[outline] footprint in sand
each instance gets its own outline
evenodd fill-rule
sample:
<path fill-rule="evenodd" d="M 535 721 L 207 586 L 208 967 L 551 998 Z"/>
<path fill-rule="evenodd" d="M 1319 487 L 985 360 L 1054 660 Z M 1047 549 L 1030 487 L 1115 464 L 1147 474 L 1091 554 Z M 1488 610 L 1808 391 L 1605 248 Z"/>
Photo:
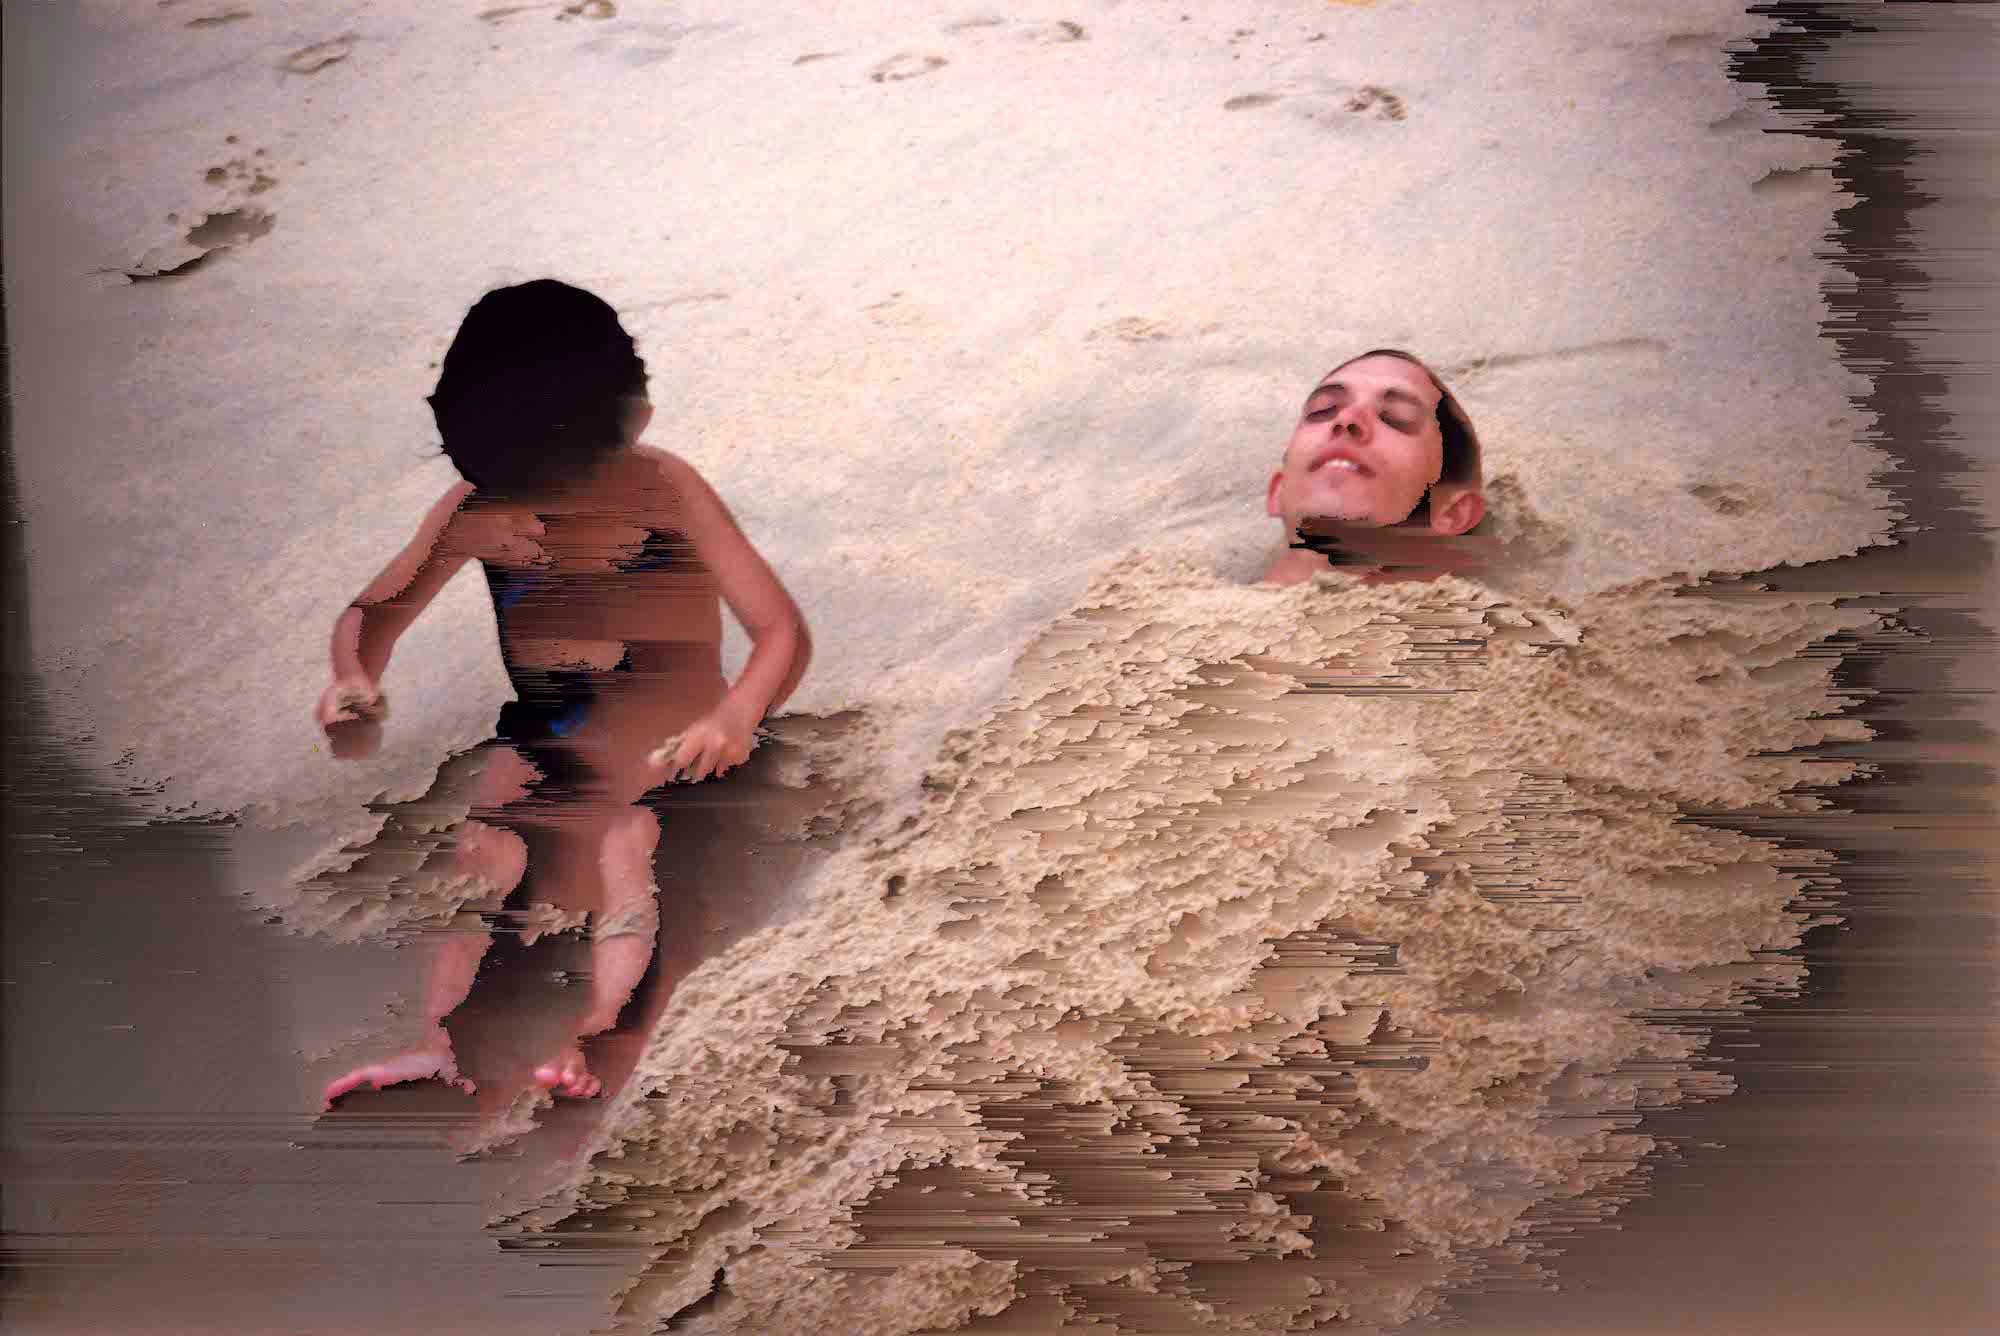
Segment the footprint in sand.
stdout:
<path fill-rule="evenodd" d="M 1667 51 L 1675 53 L 1690 52 L 1721 54 L 1728 40 L 1726 33 L 1705 31 L 1672 34 L 1663 39 L 1662 45 Z"/>
<path fill-rule="evenodd" d="M 923 311 L 907 303 L 903 292 L 897 291 L 891 293 L 886 299 L 873 303 L 862 308 L 872 323 L 886 328 L 904 328 L 924 324 L 927 317 Z"/>
<path fill-rule="evenodd" d="M 1402 99 L 1392 92 L 1370 85 L 1365 85 L 1355 91 L 1344 103 L 1344 110 L 1358 114 L 1371 114 L 1379 119 L 1392 120 L 1401 120 L 1405 118 L 1406 108 Z"/>
<path fill-rule="evenodd" d="M 1020 25 L 1016 35 L 1021 39 L 1045 45 L 1067 44 L 1087 39 L 1087 30 L 1080 24 L 1067 19 L 1051 22 Z M 1000 28 L 1010 26 L 1009 20 L 996 16 L 977 16 L 944 25 L 942 31 L 950 35 L 982 29 Z"/>
<path fill-rule="evenodd" d="M 274 224 L 274 217 L 258 209 L 240 208 L 210 214 L 187 233 L 187 241 L 210 252 L 242 244 L 268 234 Z"/>
<path fill-rule="evenodd" d="M 1726 517 L 1739 516 L 1754 508 L 1753 500 L 1743 488 L 1727 484 L 1703 484 L 1690 485 L 1686 491 L 1717 513 Z"/>
<path fill-rule="evenodd" d="M 1024 39 L 1043 45 L 1057 45 L 1087 40 L 1087 32 L 1083 25 L 1067 20 L 1061 20 L 1053 23 L 1031 26 L 1022 33 Z"/>
<path fill-rule="evenodd" d="M 688 39 L 702 35 L 730 32 L 735 25 L 727 23 L 683 23 L 629 20 L 600 35 L 588 38 L 579 44 L 578 50 L 604 53 L 628 65 L 644 67 L 668 61 L 677 56 L 680 46 Z"/>
<path fill-rule="evenodd" d="M 1087 40 L 1087 33 L 1082 24 L 1067 20 L 1044 23 L 1014 25 L 1004 18 L 987 15 L 973 17 L 944 24 L 942 30 L 947 35 L 1013 27 L 1017 38 L 1043 45 L 1058 45 Z M 938 55 L 903 52 L 884 60 L 869 71 L 870 80 L 879 83 L 899 81 L 927 75 L 949 64 L 947 58 Z M 802 64 L 813 59 L 822 59 L 833 53 L 812 53 L 795 59 L 794 64 Z"/>
<path fill-rule="evenodd" d="M 1407 116 L 1407 105 L 1399 95 L 1374 85 L 1364 85 L 1350 90 L 1304 95 L 1258 92 L 1231 97 L 1222 104 L 1225 111 L 1236 111 L 1254 109 L 1285 101 L 1298 101 L 1306 118 L 1322 124 L 1336 124 L 1357 116 L 1370 119 L 1400 121 Z"/>
<path fill-rule="evenodd" d="M 1770 195 L 1817 194 L 1824 190 L 1831 179 L 1827 169 L 1819 167 L 1807 167 L 1796 169 L 1773 168 L 1749 187 L 1754 195 Z"/>
<path fill-rule="evenodd" d="M 268 151 L 259 147 L 248 157 L 233 158 L 222 164 L 209 167 L 203 175 L 204 184 L 239 192 L 243 196 L 252 196 L 264 193 L 278 184 L 278 180 L 266 173 Z"/>
<path fill-rule="evenodd" d="M 920 77 L 933 72 L 949 63 L 944 57 L 933 55 L 920 55 L 909 53 L 900 53 L 881 62 L 870 71 L 870 79 L 877 83 L 899 81 Z"/>
<path fill-rule="evenodd" d="M 114 271 L 135 282 L 185 276 L 201 266 L 215 254 L 247 243 L 268 234 L 274 225 L 275 216 L 261 209 L 245 206 L 206 213 L 200 222 L 188 229 L 181 240 L 149 249 L 136 265 Z"/>
<path fill-rule="evenodd" d="M 554 17 L 558 22 L 576 18 L 606 20 L 617 16 L 617 7 L 611 0 L 583 0 L 579 3 L 560 4 L 558 0 L 547 0 L 547 2 L 496 7 L 479 12 L 475 17 L 479 20 L 491 24 L 497 24 L 517 15 L 559 8 Z"/>
<path fill-rule="evenodd" d="M 479 12 L 476 16 L 478 20 L 491 24 L 496 24 L 516 15 L 554 8 L 554 3 L 543 3 L 497 7 Z"/>
<path fill-rule="evenodd" d="M 356 37 L 352 33 L 306 47 L 292 53 L 282 63 L 280 68 L 290 73 L 311 74 L 346 59 L 351 53 Z"/>
<path fill-rule="evenodd" d="M 1086 336 L 1086 341 L 1096 341 L 1112 338 L 1128 343 L 1154 342 L 1174 338 L 1174 330 L 1163 322 L 1136 316 L 1128 316 L 1108 323 L 1091 330 Z"/>
<path fill-rule="evenodd" d="M 207 203 L 167 214 L 167 222 L 179 228 L 184 216 L 196 219 L 177 239 L 151 247 L 134 265 L 107 271 L 118 273 L 133 281 L 183 276 L 195 270 L 217 252 L 246 244 L 271 232 L 275 215 L 246 201 L 275 187 L 279 181 L 264 170 L 269 164 L 268 150 L 259 148 L 246 155 L 233 157 L 204 171 L 201 181 L 220 194 Z M 231 135 L 226 142 L 234 145 L 236 137 Z"/>

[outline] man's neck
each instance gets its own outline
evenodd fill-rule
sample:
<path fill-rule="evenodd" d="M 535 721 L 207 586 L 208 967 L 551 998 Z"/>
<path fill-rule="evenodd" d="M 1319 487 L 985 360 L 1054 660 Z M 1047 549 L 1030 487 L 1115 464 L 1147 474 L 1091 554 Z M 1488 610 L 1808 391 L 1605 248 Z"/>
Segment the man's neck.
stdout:
<path fill-rule="evenodd" d="M 1301 548 L 1287 548 L 1279 553 L 1267 568 L 1259 583 L 1281 586 L 1289 586 L 1307 582 L 1315 576 L 1336 570 L 1363 585 L 1397 582 L 1429 583 L 1447 573 L 1439 569 L 1416 567 L 1390 567 L 1344 563 L 1336 568 L 1325 555 Z"/>
<path fill-rule="evenodd" d="M 1260 583 L 1279 585 L 1293 585 L 1306 582 L 1316 575 L 1330 572 L 1334 567 L 1325 555 L 1302 548 L 1286 547 L 1277 553 L 1260 579 Z"/>

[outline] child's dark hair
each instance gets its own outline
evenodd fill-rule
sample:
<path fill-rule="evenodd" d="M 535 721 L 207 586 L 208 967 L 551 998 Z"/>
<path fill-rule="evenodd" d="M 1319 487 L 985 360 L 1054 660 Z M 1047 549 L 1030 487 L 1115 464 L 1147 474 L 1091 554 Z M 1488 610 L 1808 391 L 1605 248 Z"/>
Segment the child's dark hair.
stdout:
<path fill-rule="evenodd" d="M 610 305 L 590 293 L 549 278 L 489 291 L 469 310 L 445 356 L 436 390 L 428 398 L 449 459 L 473 487 L 488 495 L 537 490 L 591 467 L 601 456 L 622 446 L 632 401 L 646 394 L 646 367 Z"/>

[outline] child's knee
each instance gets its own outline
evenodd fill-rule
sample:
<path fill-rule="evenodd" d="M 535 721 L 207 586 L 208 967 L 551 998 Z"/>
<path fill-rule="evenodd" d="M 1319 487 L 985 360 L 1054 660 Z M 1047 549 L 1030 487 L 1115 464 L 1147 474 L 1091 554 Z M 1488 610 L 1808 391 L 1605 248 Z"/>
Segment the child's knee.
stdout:
<path fill-rule="evenodd" d="M 512 746 L 497 745 L 486 748 L 483 767 L 473 798 L 474 815 L 487 811 L 495 811 L 521 801 L 530 795 L 533 785 L 543 777 L 541 770 Z"/>
<path fill-rule="evenodd" d="M 593 916 L 592 931 L 596 941 L 621 936 L 650 937 L 658 930 L 659 912 L 651 859 L 661 833 L 657 817 L 647 809 L 631 808 L 615 816 L 606 831 L 601 852 L 604 911 Z"/>
<path fill-rule="evenodd" d="M 463 932 L 490 932 L 519 880 L 517 875 L 512 882 L 505 882 L 479 869 L 474 869 L 475 884 L 452 919 L 451 928 Z"/>
<path fill-rule="evenodd" d="M 606 828 L 600 852 L 600 861 L 606 870 L 624 870 L 649 862 L 660 838 L 661 830 L 657 816 L 646 808 L 630 807 L 615 815 Z"/>
<path fill-rule="evenodd" d="M 467 870 L 496 887 L 502 897 L 523 879 L 528 859 L 525 841 L 515 832 L 477 820 L 465 822 L 458 837 L 459 854 Z"/>
<path fill-rule="evenodd" d="M 642 894 L 629 897 L 601 913 L 592 916 L 591 928 L 593 941 L 602 942 L 615 937 L 627 936 L 651 939 L 657 934 L 660 918 L 658 902 L 652 887 L 648 885 Z"/>

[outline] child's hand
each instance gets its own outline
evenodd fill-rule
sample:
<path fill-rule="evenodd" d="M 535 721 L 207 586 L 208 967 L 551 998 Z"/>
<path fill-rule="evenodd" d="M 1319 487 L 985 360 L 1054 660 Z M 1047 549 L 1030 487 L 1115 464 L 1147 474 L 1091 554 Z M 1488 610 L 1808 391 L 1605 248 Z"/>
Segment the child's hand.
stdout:
<path fill-rule="evenodd" d="M 664 771 L 664 779 L 697 782 L 713 776 L 720 777 L 747 759 L 753 743 L 755 721 L 726 703 L 691 723 L 680 735 L 652 753 L 649 759 Z"/>
<path fill-rule="evenodd" d="M 381 722 L 387 715 L 387 702 L 376 686 L 361 679 L 341 679 L 331 684 L 321 696 L 316 711 L 317 720 L 329 739 L 337 759 L 356 759 L 372 755 L 380 744 Z"/>

